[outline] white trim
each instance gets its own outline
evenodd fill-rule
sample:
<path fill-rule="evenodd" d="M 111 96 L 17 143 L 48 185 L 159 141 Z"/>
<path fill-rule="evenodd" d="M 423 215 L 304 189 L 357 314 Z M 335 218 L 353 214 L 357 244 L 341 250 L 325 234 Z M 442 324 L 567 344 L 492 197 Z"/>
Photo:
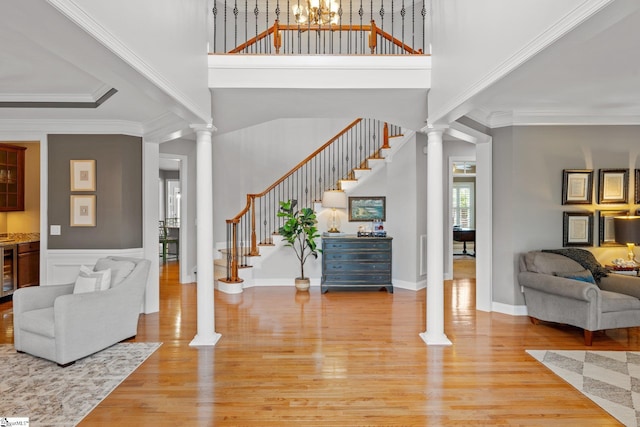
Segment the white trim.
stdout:
<path fill-rule="evenodd" d="M 103 96 L 113 88 L 101 82 L 93 91 L 86 93 L 0 93 L 0 102 L 50 102 L 54 103 L 59 102 L 66 103 L 70 102 L 77 103 L 95 103 Z"/>
<path fill-rule="evenodd" d="M 491 308 L 493 312 L 505 314 L 513 316 L 528 316 L 526 305 L 511 305 L 497 302 L 493 302 Z"/>
<path fill-rule="evenodd" d="M 597 13 L 603 8 L 610 4 L 614 0 L 587 0 L 575 8 L 508 58 L 487 74 L 454 97 L 447 103 L 430 113 L 427 121 L 432 123 L 455 120 L 469 111 L 461 111 L 465 103 L 495 83 L 570 31 L 578 25 Z M 444 119 L 448 116 L 449 120 Z"/>
<path fill-rule="evenodd" d="M 192 122 L 206 122 L 211 120 L 210 113 L 206 111 L 202 111 L 193 101 L 176 87 L 167 79 L 148 64 L 124 43 L 83 10 L 78 4 L 72 0 L 48 0 L 48 2 L 64 15 L 76 24 L 138 72 L 162 91 L 174 99 L 188 110 L 194 116 L 189 118 Z"/>
<path fill-rule="evenodd" d="M 487 127 L 494 128 L 513 126 L 572 126 L 595 125 L 612 125 L 619 126 L 640 124 L 640 114 L 609 115 L 601 114 L 592 111 L 588 112 L 560 112 L 528 111 L 504 112 L 488 112 L 481 109 L 475 109 L 466 114 L 467 117 Z"/>
<path fill-rule="evenodd" d="M 99 258 L 110 256 L 116 256 L 144 258 L 144 250 L 141 248 L 134 248 L 130 249 L 97 249 L 93 250 L 89 249 L 46 250 L 46 267 L 45 269 L 47 280 L 46 282 L 41 281 L 41 285 L 46 285 L 72 283 L 74 282 L 81 265 L 93 266 Z"/>
<path fill-rule="evenodd" d="M 142 136 L 144 132 L 144 128 L 140 123 L 120 120 L 93 120 L 71 119 L 42 120 L 38 119 L 0 119 L 0 132 L 21 132 L 66 133 L 73 134 L 77 133 L 100 134 L 123 134 L 133 136 Z"/>

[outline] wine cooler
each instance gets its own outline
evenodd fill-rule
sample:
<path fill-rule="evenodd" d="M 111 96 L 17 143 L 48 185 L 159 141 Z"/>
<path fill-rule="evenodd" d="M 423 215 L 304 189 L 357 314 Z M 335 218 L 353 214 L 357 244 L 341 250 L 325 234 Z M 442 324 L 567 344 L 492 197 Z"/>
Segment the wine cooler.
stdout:
<path fill-rule="evenodd" d="M 2 260 L 3 271 L 2 272 L 2 286 L 0 294 L 0 297 L 4 297 L 13 294 L 17 287 L 17 256 L 16 245 L 0 246 L 0 256 Z"/>

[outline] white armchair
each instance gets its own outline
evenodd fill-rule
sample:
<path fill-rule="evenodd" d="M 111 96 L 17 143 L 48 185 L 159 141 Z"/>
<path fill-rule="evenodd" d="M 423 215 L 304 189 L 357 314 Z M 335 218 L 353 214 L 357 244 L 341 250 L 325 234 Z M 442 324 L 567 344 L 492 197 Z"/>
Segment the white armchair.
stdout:
<path fill-rule="evenodd" d="M 98 260 L 97 266 L 111 266 L 112 274 L 111 286 L 108 290 L 73 294 L 74 284 L 31 287 L 18 289 L 13 296 L 14 326 L 14 343 L 16 350 L 53 361 L 62 366 L 67 366 L 80 359 L 136 335 L 139 315 L 141 310 L 151 261 L 145 259 L 118 257 L 109 257 Z"/>

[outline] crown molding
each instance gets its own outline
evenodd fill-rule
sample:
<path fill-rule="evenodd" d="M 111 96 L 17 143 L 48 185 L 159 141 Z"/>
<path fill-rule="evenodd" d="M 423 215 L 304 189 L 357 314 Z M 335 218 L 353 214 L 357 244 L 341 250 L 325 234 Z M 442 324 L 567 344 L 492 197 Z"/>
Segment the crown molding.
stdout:
<path fill-rule="evenodd" d="M 40 132 L 49 134 L 52 133 L 64 133 L 111 134 L 124 134 L 134 136 L 143 136 L 144 130 L 142 125 L 136 122 L 117 120 L 95 120 L 67 119 L 63 120 L 59 119 L 40 120 L 30 119 L 0 119 L 0 132 L 32 132 L 36 133 Z"/>
<path fill-rule="evenodd" d="M 574 28 L 597 13 L 614 0 L 588 0 L 567 14 L 560 20 L 539 35 L 500 64 L 494 69 L 471 85 L 434 112 L 434 114 L 429 114 L 428 122 L 437 122 L 450 115 L 458 116 L 448 118 L 452 121 L 467 113 L 461 110 L 464 104 L 514 70 Z"/>
<path fill-rule="evenodd" d="M 94 109 L 99 107 L 118 91 L 114 88 L 107 88 L 106 92 L 96 98 L 97 91 L 90 95 L 86 94 L 83 95 L 79 94 L 0 94 L 0 108 L 90 108 Z"/>
<path fill-rule="evenodd" d="M 636 114 L 616 114 L 592 112 L 576 112 L 530 111 L 513 111 L 515 112 L 503 111 L 489 113 L 481 109 L 477 109 L 468 113 L 467 117 L 491 129 L 512 126 L 582 126 L 586 125 L 617 126 L 640 125 L 640 112 Z"/>
<path fill-rule="evenodd" d="M 210 112 L 202 110 L 187 96 L 173 85 L 167 79 L 129 48 L 119 39 L 88 14 L 72 0 L 48 0 L 49 3 L 65 16 L 75 23 L 135 70 L 138 72 L 164 93 L 184 107 L 186 111 L 193 115 L 192 121 L 205 121 L 210 119 Z"/>

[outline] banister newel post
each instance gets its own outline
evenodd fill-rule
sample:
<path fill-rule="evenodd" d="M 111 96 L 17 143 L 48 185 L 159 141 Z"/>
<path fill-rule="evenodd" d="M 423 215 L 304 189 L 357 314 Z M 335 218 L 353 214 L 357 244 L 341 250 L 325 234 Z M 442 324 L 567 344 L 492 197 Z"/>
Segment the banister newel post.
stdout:
<path fill-rule="evenodd" d="M 389 141 L 389 133 L 388 124 L 389 123 L 385 122 L 383 128 L 383 144 L 381 148 L 388 149 L 390 148 Z"/>
<path fill-rule="evenodd" d="M 273 28 L 273 41 L 276 54 L 280 54 L 280 49 L 282 45 L 282 38 L 281 33 L 279 29 L 279 21 L 275 20 Z"/>
<path fill-rule="evenodd" d="M 249 254 L 251 256 L 260 256 L 259 250 L 257 245 L 256 228 L 256 214 L 255 209 L 256 211 L 255 204 L 256 206 L 255 199 L 256 195 L 247 195 L 251 199 L 249 200 L 251 207 L 251 246 Z"/>
<path fill-rule="evenodd" d="M 369 47 L 371 50 L 371 54 L 374 54 L 376 49 L 377 41 L 377 30 L 376 25 L 374 20 L 371 20 L 371 25 L 369 35 Z"/>

